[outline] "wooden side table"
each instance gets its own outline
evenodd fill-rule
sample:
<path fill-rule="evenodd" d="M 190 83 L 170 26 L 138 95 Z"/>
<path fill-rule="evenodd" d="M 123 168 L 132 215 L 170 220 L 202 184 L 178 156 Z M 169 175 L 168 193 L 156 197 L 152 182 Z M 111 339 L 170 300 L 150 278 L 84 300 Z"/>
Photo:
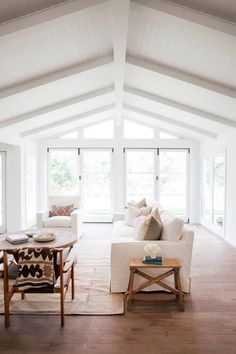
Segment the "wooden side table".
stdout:
<path fill-rule="evenodd" d="M 180 262 L 178 260 L 169 258 L 165 259 L 161 265 L 151 264 L 144 264 L 140 258 L 135 258 L 130 260 L 130 275 L 128 289 L 126 295 L 128 304 L 130 304 L 135 294 L 146 288 L 151 285 L 156 284 L 176 295 L 176 298 L 179 302 L 180 310 L 184 312 L 184 298 L 182 290 L 180 277 L 179 273 L 181 266 Z M 170 269 L 160 275 L 154 277 L 142 271 L 146 269 L 150 269 L 152 268 L 163 269 L 163 270 Z M 147 280 L 137 288 L 133 288 L 135 273 Z M 164 282 L 163 280 L 174 274 L 175 288 Z"/>

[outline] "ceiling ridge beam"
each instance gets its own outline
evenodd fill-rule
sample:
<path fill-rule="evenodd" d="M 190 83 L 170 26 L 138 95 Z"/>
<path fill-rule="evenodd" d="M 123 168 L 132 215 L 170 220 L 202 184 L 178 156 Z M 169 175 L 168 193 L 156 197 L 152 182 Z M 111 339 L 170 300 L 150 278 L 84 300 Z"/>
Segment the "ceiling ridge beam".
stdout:
<path fill-rule="evenodd" d="M 38 116 L 50 113 L 54 111 L 60 110 L 85 101 L 91 100 L 97 97 L 98 97 L 114 92 L 114 86 L 112 85 L 110 86 L 93 91 L 71 98 L 67 100 L 56 103 L 33 111 L 7 119 L 0 121 L 0 129 L 6 127 L 23 122 L 24 121 L 32 119 Z"/>
<path fill-rule="evenodd" d="M 44 9 L 41 11 L 26 15 L 7 22 L 0 25 L 0 37 L 6 36 L 26 29 L 32 27 L 69 15 L 83 11 L 96 11 L 99 6 L 105 7 L 110 3 L 106 0 L 76 0 L 65 3 L 59 4 L 55 6 L 48 8 Z"/>
<path fill-rule="evenodd" d="M 145 91 L 130 87 L 126 86 L 125 88 L 125 92 L 153 101 L 185 112 L 189 113 L 220 124 L 231 127 L 236 128 L 236 121 L 220 116 L 204 111 L 200 109 L 188 106 L 182 103 L 171 100 Z"/>
<path fill-rule="evenodd" d="M 124 83 L 125 71 L 125 66 L 127 45 L 129 14 L 130 0 L 112 0 L 112 8 L 113 30 L 113 42 L 114 64 L 114 71 L 115 93 L 115 99 L 117 116 L 116 120 L 117 126 L 121 125 L 122 114 L 123 96 Z"/>
<path fill-rule="evenodd" d="M 232 22 L 226 20 L 211 16 L 202 12 L 197 11 L 183 6 L 160 0 L 132 0 L 132 10 L 143 13 L 148 15 L 155 16 L 155 12 L 158 13 L 163 13 L 172 17 L 179 18 L 193 24 L 199 25 L 205 27 L 222 34 L 226 34 L 232 36 L 236 36 L 236 25 Z"/>
<path fill-rule="evenodd" d="M 60 70 L 42 76 L 13 86 L 0 90 L 0 100 L 8 97 L 14 95 L 39 87 L 73 76 L 85 73 L 90 71 L 95 70 L 103 66 L 110 65 L 113 61 L 113 55 L 108 55 L 103 57 L 102 57 L 95 60 L 84 63 L 79 64 Z"/>
<path fill-rule="evenodd" d="M 56 122 L 53 122 L 43 126 L 26 131 L 19 135 L 23 138 L 48 130 L 64 125 L 75 122 L 75 121 L 90 117 L 94 115 L 97 115 L 104 112 L 109 111 L 115 108 L 115 104 L 108 104 L 110 105 L 103 106 L 90 111 L 75 115 L 69 118 L 63 119 Z"/>
<path fill-rule="evenodd" d="M 161 115 L 151 112 L 135 107 L 131 105 L 125 104 L 123 108 L 127 110 L 143 116 L 146 116 L 165 123 L 179 127 L 187 130 L 192 131 L 201 135 L 207 136 L 214 139 L 217 139 L 217 134 L 212 133 L 210 132 L 191 125 L 178 121 L 175 120 Z"/>
<path fill-rule="evenodd" d="M 127 56 L 126 60 L 127 64 L 137 67 L 137 68 L 146 70 L 172 78 L 207 90 L 229 97 L 236 99 L 236 90 L 230 87 L 225 86 L 196 76 L 177 69 L 160 64 L 145 60 L 132 56 Z"/>

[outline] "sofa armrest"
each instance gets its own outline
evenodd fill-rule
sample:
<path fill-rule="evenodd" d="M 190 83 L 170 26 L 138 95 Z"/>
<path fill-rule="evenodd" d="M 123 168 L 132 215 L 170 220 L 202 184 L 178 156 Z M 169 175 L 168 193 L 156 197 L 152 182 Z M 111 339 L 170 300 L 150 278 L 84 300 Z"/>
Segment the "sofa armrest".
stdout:
<path fill-rule="evenodd" d="M 39 211 L 37 214 L 37 227 L 39 228 L 43 228 L 43 221 L 49 217 L 49 209 L 48 209 L 44 211 Z"/>
<path fill-rule="evenodd" d="M 82 213 L 82 211 L 81 209 L 77 209 L 73 211 L 70 216 L 71 216 L 71 226 L 72 232 L 78 235 L 79 238 L 82 234 L 83 230 Z"/>
<path fill-rule="evenodd" d="M 123 212 L 117 212 L 113 214 L 113 220 L 112 218 L 113 222 L 120 221 L 124 220 L 125 218 L 125 213 Z"/>

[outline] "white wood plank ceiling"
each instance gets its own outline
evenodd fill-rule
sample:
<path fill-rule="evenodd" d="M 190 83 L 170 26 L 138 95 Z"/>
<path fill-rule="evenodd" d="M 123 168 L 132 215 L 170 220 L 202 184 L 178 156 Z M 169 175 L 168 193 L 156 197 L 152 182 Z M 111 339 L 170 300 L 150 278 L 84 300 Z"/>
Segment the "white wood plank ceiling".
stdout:
<path fill-rule="evenodd" d="M 8 135 L 19 138 L 49 136 L 68 128 L 113 115 L 120 126 L 123 115 L 157 125 L 161 128 L 198 139 L 209 138 L 216 138 L 219 130 L 236 129 L 236 4 L 234 0 L 221 1 L 209 0 L 174 0 L 170 1 L 158 0 L 73 0 L 69 1 L 57 0 L 18 0 L 6 1 L 0 0 L 0 141 L 6 141 Z"/>

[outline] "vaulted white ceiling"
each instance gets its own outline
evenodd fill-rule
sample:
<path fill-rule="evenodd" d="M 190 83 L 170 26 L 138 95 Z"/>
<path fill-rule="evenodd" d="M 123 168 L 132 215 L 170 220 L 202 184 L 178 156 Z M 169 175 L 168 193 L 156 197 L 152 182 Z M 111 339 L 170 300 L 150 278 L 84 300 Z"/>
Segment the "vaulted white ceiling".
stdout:
<path fill-rule="evenodd" d="M 117 126 L 121 124 L 123 115 L 153 124 L 173 132 L 199 139 L 208 138 L 215 139 L 220 130 L 236 129 L 236 4 L 234 0 L 221 1 L 209 0 L 174 0 L 170 1 L 158 0 L 73 0 L 69 1 L 57 0 L 13 0 L 0 2 L 0 141 L 19 141 L 24 138 L 55 135 L 75 126 L 107 117 L 115 117 Z"/>

